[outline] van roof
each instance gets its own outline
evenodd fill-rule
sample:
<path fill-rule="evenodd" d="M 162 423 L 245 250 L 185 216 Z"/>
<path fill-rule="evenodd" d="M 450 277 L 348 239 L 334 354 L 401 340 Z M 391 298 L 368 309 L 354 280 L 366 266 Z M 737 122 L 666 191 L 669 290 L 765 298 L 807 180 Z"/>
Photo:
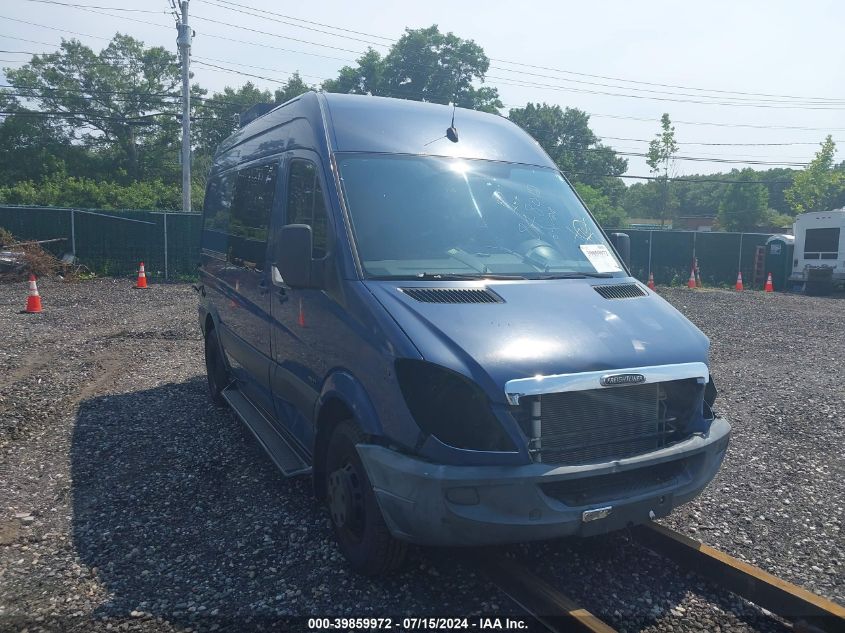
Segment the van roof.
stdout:
<path fill-rule="evenodd" d="M 446 130 L 451 125 L 453 110 L 451 106 L 392 98 L 358 95 L 309 92 L 276 108 L 253 121 L 223 142 L 219 149 L 221 153 L 253 137 L 272 132 L 294 117 L 306 117 L 315 128 L 324 129 L 332 151 L 434 155 L 473 159 L 486 159 L 528 164 L 556 168 L 554 163 L 531 136 L 505 117 L 463 108 L 454 108 L 454 124 L 458 131 L 459 142 L 454 143 L 446 138 Z"/>

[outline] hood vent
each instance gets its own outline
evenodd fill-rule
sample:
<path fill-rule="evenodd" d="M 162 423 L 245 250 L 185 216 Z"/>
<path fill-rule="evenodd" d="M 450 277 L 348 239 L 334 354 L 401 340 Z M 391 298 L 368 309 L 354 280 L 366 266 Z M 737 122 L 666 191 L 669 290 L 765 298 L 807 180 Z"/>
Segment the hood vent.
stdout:
<path fill-rule="evenodd" d="M 400 291 L 417 301 L 427 303 L 462 304 L 505 303 L 501 297 L 487 288 L 436 288 L 415 287 L 411 288 L 399 288 Z"/>
<path fill-rule="evenodd" d="M 606 299 L 621 299 L 642 297 L 648 295 L 636 284 L 629 283 L 627 284 L 599 285 L 593 286 L 594 290 Z"/>

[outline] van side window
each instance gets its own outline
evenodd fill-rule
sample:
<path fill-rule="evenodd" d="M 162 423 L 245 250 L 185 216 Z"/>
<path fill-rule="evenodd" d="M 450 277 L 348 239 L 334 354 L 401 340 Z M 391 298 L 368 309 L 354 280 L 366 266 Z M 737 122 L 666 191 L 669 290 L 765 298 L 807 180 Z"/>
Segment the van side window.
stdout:
<path fill-rule="evenodd" d="M 240 170 L 237 175 L 229 225 L 229 245 L 228 258 L 231 264 L 262 270 L 266 260 L 266 248 L 271 211 L 274 199 L 277 171 L 277 164 L 267 164 Z"/>
<path fill-rule="evenodd" d="M 206 249 L 221 253 L 227 253 L 230 212 L 232 200 L 234 177 L 230 174 L 214 176 L 208 183 L 204 204 L 204 210 L 202 241 L 202 247 Z"/>
<path fill-rule="evenodd" d="M 286 224 L 305 224 L 312 227 L 313 243 L 313 258 L 318 259 L 324 257 L 327 251 L 327 213 L 323 194 L 315 163 L 308 160 L 300 159 L 293 159 L 289 166 L 287 209 Z"/>

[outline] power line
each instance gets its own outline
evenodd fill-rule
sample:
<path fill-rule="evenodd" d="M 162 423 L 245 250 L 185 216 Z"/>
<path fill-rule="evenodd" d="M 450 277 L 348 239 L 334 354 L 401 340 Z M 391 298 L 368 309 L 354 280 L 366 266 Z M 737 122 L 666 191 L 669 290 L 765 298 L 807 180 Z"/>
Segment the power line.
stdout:
<path fill-rule="evenodd" d="M 805 162 L 773 161 L 751 160 L 727 158 L 675 155 L 671 160 L 699 162 L 706 162 L 730 164 L 764 165 L 777 166 L 788 166 L 805 167 L 809 164 Z M 614 150 L 614 153 L 621 156 L 636 157 L 648 157 L 648 153 L 619 151 Z M 591 147 L 584 151 L 594 151 Z"/>
<path fill-rule="evenodd" d="M 17 37 L 3 34 L 0 34 L 0 37 L 8 39 L 12 39 L 14 40 L 21 41 L 49 46 L 55 46 L 55 44 L 27 39 Z"/>
<path fill-rule="evenodd" d="M 84 37 L 90 37 L 94 39 L 109 41 L 111 39 L 84 33 L 49 26 L 25 20 L 0 15 L 0 19 L 6 20 L 38 27 L 60 32 L 70 33 L 76 35 Z M 20 38 L 12 38 L 16 40 Z"/>
<path fill-rule="evenodd" d="M 235 24 L 231 24 L 218 20 L 201 16 L 195 16 L 197 19 L 231 28 L 235 28 L 250 32 L 288 40 L 340 51 L 352 53 L 358 55 L 362 54 L 361 52 L 346 48 L 323 44 L 307 40 L 277 34 L 270 32 Z"/>
<path fill-rule="evenodd" d="M 787 166 L 806 167 L 807 163 L 801 162 L 794 162 L 786 160 L 780 161 L 768 161 L 745 158 L 690 156 L 681 155 L 674 158 L 680 161 L 705 162 L 730 164 Z M 284 81 L 276 78 L 244 72 L 197 60 L 196 63 L 226 72 L 244 75 L 278 83 L 287 83 Z M 612 148 L 588 148 L 569 149 L 564 151 L 573 151 L 594 152 L 611 151 L 618 156 L 631 157 L 647 157 L 646 153 L 626 151 Z M 213 108 L 218 105 L 214 101 L 220 102 L 224 100 L 206 99 L 206 105 Z M 175 97 L 176 95 L 162 93 L 157 95 L 163 97 Z M 148 93 L 136 93 L 135 96 L 155 96 Z M 46 88 L 55 91 L 62 91 L 62 89 Z M 111 94 L 120 94 L 116 90 Z"/>
<path fill-rule="evenodd" d="M 609 96 L 614 96 L 632 98 L 640 98 L 652 100 L 663 100 L 683 102 L 688 102 L 713 105 L 739 106 L 785 108 L 798 108 L 798 106 L 788 105 L 778 105 L 748 104 L 721 102 L 701 102 L 690 100 L 663 99 L 656 97 L 646 97 L 638 95 L 629 95 L 617 93 L 610 93 L 598 91 L 590 91 L 572 88 L 568 88 L 563 86 L 554 86 L 546 84 L 524 82 L 507 84 L 504 85 L 514 85 L 519 87 L 540 88 L 558 90 L 562 90 L 571 92 L 591 94 L 603 94 Z M 329 48 L 355 53 L 355 51 L 309 41 L 296 38 L 292 38 L 256 29 L 252 29 L 234 24 L 235 27 L 262 34 L 301 42 L 320 47 Z M 138 20 L 124 16 L 114 16 L 112 13 L 111 17 L 116 17 L 146 24 L 167 28 L 162 25 L 141 20 Z M 68 6 L 73 6 L 96 13 L 101 12 L 88 8 L 92 5 L 82 5 L 74 4 Z M 816 107 L 809 107 L 801 106 L 800 109 L 826 110 L 831 109 L 837 109 L 839 108 Z M 233 26 L 222 22 L 208 18 L 197 16 L 198 18 L 211 22 L 228 26 Z M 490 79 L 497 79 L 507 81 L 518 81 L 511 78 L 500 78 L 491 76 Z M 222 39 L 228 39 L 234 41 L 239 41 L 232 38 L 227 38 L 210 34 L 209 37 L 216 37 Z M 789 95 L 766 95 L 769 96 L 777 96 L 793 98 L 799 98 Z M 301 51 L 294 51 L 303 54 L 314 54 Z M 75 34 L 93 37 L 98 37 L 80 33 Z M 734 91 L 719 91 L 718 92 L 730 93 Z M 242 42 L 249 44 L 258 44 L 254 42 Z M 38 26 L 45 26 L 32 23 L 28 23 Z M 634 82 L 647 84 L 650 82 Z M 238 4 L 229 1 L 228 4 Z M 50 27 L 46 27 L 55 30 L 61 30 Z M 106 13 L 101 13 L 104 15 L 111 15 Z M 746 94 L 756 94 L 754 93 L 743 93 Z M 259 75 L 254 77 L 261 78 Z M 558 71 L 561 72 L 569 72 L 567 71 Z M 763 93 L 757 93 L 762 95 Z M 222 1 L 227 2 L 227 0 Z M 72 31 L 67 31 L 72 33 Z M 338 37 L 343 37 L 338 35 Z"/>
<path fill-rule="evenodd" d="M 845 102 L 845 99 L 828 97 L 806 97 L 802 96 L 693 87 L 689 86 L 632 80 L 624 78 L 584 73 L 495 58 L 488 58 L 495 62 L 584 77 L 666 88 L 719 93 L 727 96 L 723 98 L 739 99 L 728 95 L 741 95 L 749 97 L 764 97 L 782 99 L 795 99 L 807 101 L 832 101 L 838 103 Z M 324 23 L 315 22 L 282 14 L 266 9 L 258 9 L 229 0 L 217 0 L 213 5 L 256 17 L 265 17 L 269 15 L 316 25 L 340 31 L 383 40 L 392 44 L 398 39 L 347 29 Z M 319 32 L 338 37 L 359 41 L 378 46 L 388 46 L 388 44 L 352 38 L 338 34 L 317 30 Z M 503 70 L 553 79 L 567 79 L 563 78 L 491 66 Z M 309 28 L 284 21 L 284 24 L 300 28 Z M 237 6 L 241 11 L 219 4 Z M 625 89 L 636 90 L 630 87 L 620 87 Z"/>
<path fill-rule="evenodd" d="M 556 85 L 544 84 L 537 82 L 531 82 L 523 81 L 520 83 L 505 83 L 505 85 L 512 85 L 520 87 L 560 90 L 571 92 L 629 98 L 636 98 L 661 101 L 675 101 L 683 103 L 697 103 L 701 105 L 743 106 L 752 107 L 789 108 L 817 110 L 824 110 L 841 109 L 834 107 L 823 107 L 823 103 L 826 101 L 833 103 L 841 103 L 841 101 L 821 97 L 808 99 L 815 99 L 818 103 L 798 106 L 789 104 L 769 104 L 771 105 L 745 103 L 702 101 L 683 99 L 677 99 L 654 97 L 639 95 L 634 95 L 601 91 L 592 91 Z M 240 29 L 261 34 L 284 39 L 288 39 L 315 46 L 359 54 L 358 52 L 348 49 L 291 37 L 238 25 L 230 25 L 215 19 L 198 16 L 196 18 L 210 22 L 227 26 L 233 26 Z M 742 93 L 735 91 L 729 91 L 715 90 L 725 94 L 744 94 L 753 95 L 755 94 L 775 97 L 795 99 L 805 97 L 796 97 L 792 95 L 767 95 L 764 93 Z M 92 9 L 92 5 L 85 5 L 66 3 L 58 3 L 90 11 L 94 13 L 101 13 Z M 160 24 L 124 17 L 126 16 L 114 16 L 112 13 L 111 17 L 117 17 L 155 26 L 164 27 Z M 520 82 L 513 78 L 498 77 L 488 76 L 489 79 L 496 79 L 502 81 Z M 314 30 L 338 37 L 345 37 L 348 39 L 358 39 L 331 33 L 317 29 L 309 29 Z M 648 85 L 664 85 L 647 82 L 634 82 L 627 80 L 621 79 L 621 81 L 628 81 L 634 83 L 640 83 Z M 227 0 L 221 1 L 248 9 L 252 9 Z M 217 37 L 223 39 L 233 39 L 231 38 L 223 38 L 222 36 L 208 35 L 211 37 Z M 519 72 L 509 69 L 501 69 L 507 72 Z M 548 69 L 559 72 L 570 72 L 557 69 Z M 286 22 L 284 23 L 303 28 L 308 28 Z M 724 97 L 731 99 L 741 99 L 741 97 Z M 561 80 L 573 82 L 577 80 L 568 80 L 562 77 Z M 620 87 L 624 89 L 639 90 L 635 88 Z M 263 12 L 276 15 L 282 15 L 267 11 Z M 704 94 L 703 97 L 710 99 L 714 98 Z M 517 64 L 517 62 L 508 62 L 504 59 L 505 63 Z M 261 17 L 254 14 L 246 14 L 255 17 Z M 304 54 L 310 54 L 303 51 L 295 51 Z M 222 8 L 233 9 L 216 4 Z M 687 88 L 685 89 L 703 90 L 696 88 Z M 330 28 L 335 28 L 328 25 L 321 24 Z M 250 44 L 257 44 L 253 42 L 243 42 Z M 595 84 L 601 86 L 606 86 L 606 84 Z M 670 86 L 675 87 L 686 88 L 682 86 Z M 593 83 L 591 82 L 578 82 L 581 83 Z M 52 3 L 56 0 L 48 0 Z M 536 75 L 538 73 L 526 73 Z M 548 75 L 538 75 L 541 76 L 548 77 Z M 583 73 L 571 73 L 574 74 L 585 74 Z M 106 12 L 102 15 L 109 15 Z M 338 27 L 339 30 L 345 30 Z M 609 78 L 619 80 L 618 78 Z M 243 10 L 239 12 L 245 13 Z"/>
<path fill-rule="evenodd" d="M 714 105 L 722 105 L 735 102 L 739 103 L 748 102 L 786 104 L 791 103 L 781 98 L 760 98 L 721 96 L 713 96 L 704 94 L 698 95 L 688 92 L 675 92 L 619 85 L 564 78 L 543 74 L 533 73 L 522 70 L 517 70 L 491 65 L 489 68 L 518 74 L 522 76 L 530 76 L 556 80 L 592 86 L 614 88 L 638 92 L 677 96 L 682 96 L 712 99 L 730 99 L 730 102 L 722 103 L 714 103 Z M 798 102 L 794 102 L 790 105 L 819 105 L 832 104 L 841 105 L 845 104 L 845 100 L 829 98 L 809 98 Z M 513 78 L 503 78 L 513 80 L 518 80 Z M 489 79 L 496 78 L 488 75 Z M 692 102 L 699 103 L 697 100 Z"/>
<path fill-rule="evenodd" d="M 203 36 L 214 39 L 275 50 L 279 51 L 305 55 L 349 63 L 354 63 L 354 60 L 325 55 L 281 47 L 270 44 L 234 38 L 216 34 L 206 33 Z M 172 27 L 144 20 L 137 19 L 126 16 L 111 14 L 96 10 L 86 10 L 89 12 L 104 16 L 116 18 L 170 30 Z M 100 37 L 53 27 L 36 23 L 28 22 L 28 24 L 61 32 L 104 40 L 108 40 L 109 38 Z M 9 36 L 2 36 L 29 42 L 52 46 L 54 44 L 31 40 L 26 40 Z M 312 43 L 317 46 L 321 44 Z"/>
<path fill-rule="evenodd" d="M 98 115 L 83 111 L 41 111 L 15 110 L 7 111 L 0 111 L 0 115 L 15 116 L 49 117 L 62 118 L 76 117 L 103 120 L 109 120 L 123 122 L 129 122 L 140 121 L 146 118 L 152 118 L 160 116 L 178 116 L 178 113 L 170 113 L 162 112 L 139 115 L 131 117 L 119 117 L 108 115 Z M 156 124 L 154 121 L 148 124 Z"/>
<path fill-rule="evenodd" d="M 209 68 L 244 76 L 261 79 L 267 81 L 282 84 L 286 83 L 286 81 L 274 78 L 248 73 L 242 71 L 226 68 L 221 66 L 198 60 L 195 60 L 195 63 Z"/>
<path fill-rule="evenodd" d="M 637 95 L 614 92 L 591 90 L 520 80 L 513 78 L 489 75 L 485 78 L 512 83 L 504 85 L 511 85 L 522 87 L 558 90 L 570 92 L 628 98 L 685 103 L 693 103 L 701 105 L 715 105 L 731 107 L 751 107 L 785 109 L 830 110 L 845 109 L 845 102 L 839 101 L 830 101 L 838 105 L 825 106 L 821 103 L 798 104 L 778 103 L 765 104 L 761 103 L 751 103 L 727 101 L 705 101 L 690 99 Z M 316 46 L 358 54 L 360 53 L 353 50 L 286 36 L 241 25 L 233 24 L 235 28 L 264 35 L 301 42 Z M 197 15 L 197 19 L 217 24 L 226 25 L 225 22 Z"/>
<path fill-rule="evenodd" d="M 499 77 L 488 75 L 487 78 L 511 83 L 503 84 L 520 87 L 556 90 L 585 94 L 592 94 L 616 97 L 685 103 L 695 103 L 701 105 L 714 105 L 732 107 L 751 107 L 785 109 L 829 110 L 845 109 L 845 102 L 820 97 L 817 103 L 793 104 L 776 102 L 768 104 L 727 101 L 703 101 L 699 100 L 626 94 L 617 92 L 597 91 L 526 81 L 508 77 Z M 360 55 L 362 53 L 354 50 L 287 36 L 241 25 L 232 24 L 202 16 L 194 16 L 198 19 L 216 24 L 235 28 L 272 37 L 290 40 L 311 45 Z M 162 25 L 132 18 L 111 15 L 120 18 L 161 27 Z M 326 32 L 308 27 L 302 27 L 339 37 L 361 41 L 360 39 Z M 96 13 L 100 12 L 81 5 L 72 5 L 85 10 Z M 825 100 L 842 106 L 824 106 Z M 242 10 L 239 12 L 259 18 L 256 14 L 249 14 Z M 724 97 L 736 100 L 744 97 Z M 517 72 L 507 69 L 502 69 L 508 72 Z M 217 4 L 223 8 L 233 9 Z M 608 86 L 605 84 L 595 84 L 601 86 Z M 703 95 L 704 98 L 715 98 Z M 577 82 L 591 84 L 592 82 Z M 630 90 L 641 90 L 635 88 Z"/>
<path fill-rule="evenodd" d="M 217 62 L 231 64 L 248 68 L 263 70 L 274 72 L 280 72 L 290 74 L 297 74 L 301 77 L 307 77 L 321 81 L 325 81 L 325 78 L 319 76 L 300 73 L 300 70 L 291 71 L 276 69 L 248 64 L 232 62 L 224 60 L 209 57 L 195 58 L 196 59 L 202 59 Z"/>
<path fill-rule="evenodd" d="M 808 163 L 804 162 L 778 161 L 773 159 L 768 161 L 731 157 L 718 156 L 714 157 L 700 156 L 676 155 L 672 160 L 699 162 L 707 162 L 731 164 L 739 164 L 785 166 L 806 167 Z M 565 155 L 567 153 L 578 154 L 584 152 L 611 152 L 617 156 L 628 157 L 648 157 L 648 153 L 622 150 L 608 146 L 600 147 L 568 146 L 562 143 L 561 148 Z"/>
<path fill-rule="evenodd" d="M 755 124 L 725 123 L 694 121 L 672 120 L 673 125 L 678 124 L 724 127 L 736 127 L 772 130 L 776 129 L 781 130 L 786 129 L 795 130 L 828 132 L 833 131 L 845 131 L 845 128 L 825 128 L 801 126 L 793 126 L 769 124 Z M 604 113 L 587 112 L 592 117 L 617 119 L 624 120 L 632 120 L 651 123 L 660 121 L 660 119 L 608 114 Z"/>
<path fill-rule="evenodd" d="M 713 105 L 729 107 L 746 107 L 784 109 L 823 110 L 845 110 L 845 102 L 839 101 L 830 101 L 838 105 L 825 106 L 821 103 L 816 104 L 762 103 L 752 103 L 728 101 L 703 101 L 699 99 L 691 99 L 638 95 L 615 92 L 592 90 L 520 80 L 513 78 L 487 75 L 485 79 L 490 79 L 507 82 L 513 82 L 503 84 L 520 87 L 535 88 L 569 92 L 627 98 L 684 103 L 693 103 L 701 105 Z M 362 53 L 349 49 L 286 36 L 271 32 L 236 24 L 228 24 L 222 21 L 202 16 L 196 16 L 197 19 L 212 23 L 231 27 L 276 38 L 286 39 L 325 48 L 358 54 Z M 336 35 L 345 39 L 351 39 L 345 36 Z"/>
<path fill-rule="evenodd" d="M 749 184 L 776 185 L 791 184 L 792 180 L 744 180 L 716 179 L 704 177 L 689 176 L 681 177 L 670 177 L 667 179 L 661 176 L 625 175 L 617 175 L 594 172 L 567 170 L 561 170 L 563 173 L 569 175 L 577 175 L 597 177 L 606 177 L 628 179 L 634 179 L 652 181 L 660 181 L 667 180 L 671 182 L 707 183 L 726 184 Z"/>
<path fill-rule="evenodd" d="M 265 9 L 260 9 L 263 13 L 318 26 L 329 28 L 336 30 L 383 40 L 393 43 L 397 41 L 395 38 L 386 37 L 364 32 L 358 31 L 314 21 L 304 19 L 282 14 Z M 228 0 L 218 0 L 226 4 L 246 9 L 255 10 L 254 8 Z"/>
<path fill-rule="evenodd" d="M 166 11 L 159 11 L 142 9 L 115 7 L 110 7 L 85 5 L 74 3 L 61 2 L 57 0 L 27 0 L 25 1 L 47 4 L 76 8 L 104 9 L 116 11 L 157 14 L 166 14 Z"/>
<path fill-rule="evenodd" d="M 22 84 L 0 84 L 0 88 L 10 88 L 18 90 L 43 90 L 61 92 L 76 92 L 88 94 L 107 95 L 115 95 L 143 97 L 179 97 L 180 95 L 176 93 L 156 92 L 130 91 L 112 90 L 88 90 L 80 88 L 65 88 L 45 86 L 30 86 Z M 21 96 L 30 96 L 23 93 Z"/>
<path fill-rule="evenodd" d="M 791 129 L 813 131 L 845 131 L 845 128 L 820 128 L 804 126 L 764 125 L 755 124 L 723 123 L 699 121 L 690 121 L 676 120 L 675 124 L 699 125 L 725 127 L 742 127 L 760 129 Z M 241 40 L 208 33 L 208 37 L 291 52 L 320 57 L 329 57 L 314 53 L 292 50 L 261 43 Z M 611 118 L 651 122 L 657 121 L 658 119 L 596 113 L 586 113 L 592 116 L 603 118 Z M 30 24 L 59 31 L 68 32 L 79 35 L 89 36 L 88 34 L 84 34 L 34 23 L 26 22 Z M 120 16 L 111 16 L 130 20 L 167 28 L 162 25 Z M 236 73 L 236 70 L 219 68 L 224 72 Z M 277 82 L 280 80 L 268 78 L 266 80 Z M 99 39 L 108 39 L 95 36 L 90 36 Z M 255 78 L 264 78 L 259 75 L 254 75 Z M 406 93 L 396 96 L 408 96 Z M 315 45 L 320 46 L 320 44 L 308 42 Z"/>
<path fill-rule="evenodd" d="M 205 0 L 207 4 L 228 10 L 237 12 L 290 26 L 306 30 L 336 37 L 340 37 L 344 39 L 378 46 L 388 46 L 390 45 L 350 36 L 342 35 L 310 26 L 299 25 L 289 21 L 272 17 L 268 17 L 268 11 L 265 15 L 249 12 L 253 9 L 233 9 L 222 4 L 209 0 Z"/>
<path fill-rule="evenodd" d="M 829 106 L 778 104 L 746 103 L 719 101 L 705 101 L 690 99 L 637 95 L 585 89 L 533 82 L 511 78 L 486 75 L 486 79 L 491 79 L 511 86 L 569 92 L 584 94 L 600 95 L 643 100 L 684 103 L 692 103 L 702 105 L 714 105 L 732 107 L 746 107 L 776 109 L 824 110 L 845 110 L 845 105 Z"/>
<path fill-rule="evenodd" d="M 733 143 L 711 142 L 677 141 L 679 145 L 723 146 L 746 146 L 750 147 L 763 146 L 779 146 L 802 145 L 818 145 L 818 142 L 777 142 L 755 143 Z M 600 138 L 614 140 L 640 142 L 650 143 L 653 139 L 645 139 L 625 137 L 603 136 Z"/>
<path fill-rule="evenodd" d="M 720 93 L 727 95 L 732 94 L 750 96 L 783 98 L 790 99 L 805 99 L 842 101 L 842 99 L 826 97 L 807 97 L 792 95 L 755 92 L 733 91 L 710 88 L 703 88 L 673 84 L 643 81 L 603 75 L 585 73 L 544 66 L 511 61 L 494 58 L 490 58 L 491 61 L 529 68 L 579 76 L 644 85 L 666 88 L 672 88 L 696 91 Z"/>

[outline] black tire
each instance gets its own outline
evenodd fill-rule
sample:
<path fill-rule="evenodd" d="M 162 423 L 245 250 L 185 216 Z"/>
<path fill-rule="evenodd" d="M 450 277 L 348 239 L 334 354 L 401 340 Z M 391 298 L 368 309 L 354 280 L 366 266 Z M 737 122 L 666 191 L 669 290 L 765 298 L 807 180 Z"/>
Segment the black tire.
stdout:
<path fill-rule="evenodd" d="M 227 387 L 230 382 L 229 373 L 214 329 L 210 329 L 207 333 L 205 339 L 205 360 L 210 400 L 217 406 L 226 406 L 227 404 L 222 395 L 222 391 Z"/>
<path fill-rule="evenodd" d="M 390 533 L 384 521 L 371 484 L 355 447 L 366 440 L 366 436 L 351 419 L 339 423 L 333 431 L 328 443 L 325 473 L 326 498 L 331 517 L 332 526 L 341 551 L 354 571 L 367 576 L 377 576 L 399 568 L 404 561 L 407 550 L 407 544 L 394 538 Z"/>

